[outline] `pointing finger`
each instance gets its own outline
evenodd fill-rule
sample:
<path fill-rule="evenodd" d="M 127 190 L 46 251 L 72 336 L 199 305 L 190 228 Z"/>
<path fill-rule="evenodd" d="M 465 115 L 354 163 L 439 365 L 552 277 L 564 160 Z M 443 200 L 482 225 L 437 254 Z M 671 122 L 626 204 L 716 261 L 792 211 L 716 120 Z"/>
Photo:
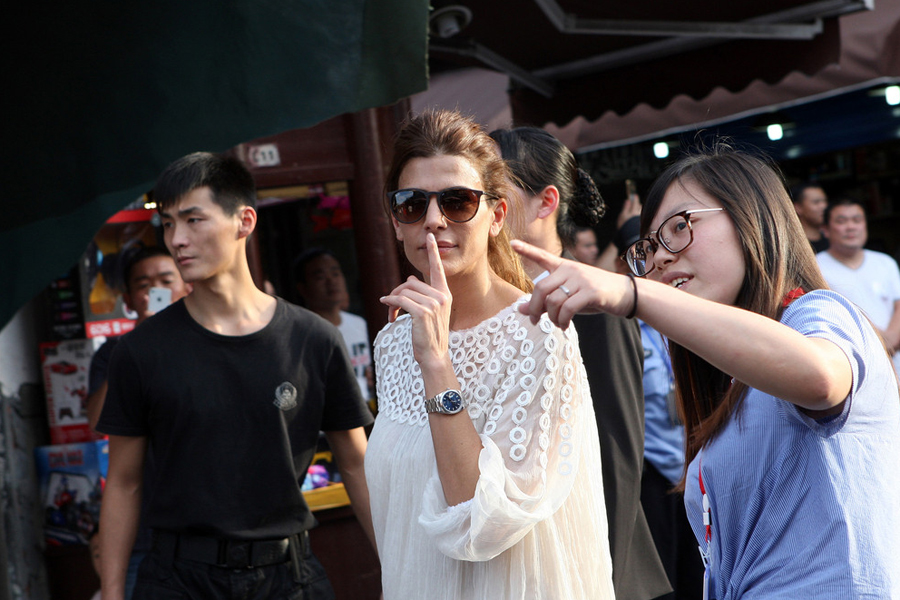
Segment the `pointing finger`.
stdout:
<path fill-rule="evenodd" d="M 532 261 L 551 273 L 561 264 L 563 259 L 542 249 L 527 243 L 520 240 L 512 240 L 511 243 L 513 249 L 523 257 Z"/>

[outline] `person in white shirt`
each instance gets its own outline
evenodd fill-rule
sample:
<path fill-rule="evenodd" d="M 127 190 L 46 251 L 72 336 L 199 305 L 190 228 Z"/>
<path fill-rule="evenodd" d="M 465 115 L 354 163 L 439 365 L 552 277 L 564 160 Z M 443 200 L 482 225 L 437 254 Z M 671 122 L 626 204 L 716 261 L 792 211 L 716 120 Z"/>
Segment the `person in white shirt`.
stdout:
<path fill-rule="evenodd" d="M 372 373 L 370 345 L 367 324 L 363 318 L 343 310 L 350 303 L 344 274 L 337 258 L 328 250 L 322 247 L 313 247 L 304 251 L 294 262 L 294 272 L 298 293 L 303 297 L 306 307 L 336 326 L 340 332 L 345 343 L 363 398 L 367 400 L 371 399 Z"/>
<path fill-rule="evenodd" d="M 895 370 L 900 374 L 900 271 L 896 261 L 889 255 L 864 248 L 868 237 L 865 210 L 859 201 L 847 198 L 837 201 L 826 209 L 824 233 L 830 242 L 829 250 L 818 253 L 816 257 L 823 275 L 831 288 L 846 297 L 863 310 L 883 338 L 888 349 L 892 353 Z"/>

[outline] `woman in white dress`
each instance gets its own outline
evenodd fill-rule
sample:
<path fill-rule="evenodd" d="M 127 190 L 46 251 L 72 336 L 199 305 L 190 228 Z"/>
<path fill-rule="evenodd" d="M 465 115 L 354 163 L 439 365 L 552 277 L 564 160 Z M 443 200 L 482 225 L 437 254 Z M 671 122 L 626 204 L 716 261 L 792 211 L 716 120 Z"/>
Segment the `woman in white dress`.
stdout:
<path fill-rule="evenodd" d="M 509 245 L 505 226 L 509 173 L 492 140 L 477 124 L 453 111 L 433 111 L 408 120 L 399 135 L 387 181 L 389 207 L 395 232 L 411 264 L 423 274 L 424 281 L 412 277 L 381 300 L 389 307 L 389 323 L 378 335 L 375 346 L 379 414 L 369 442 L 365 465 L 386 600 L 419 599 L 613 599 L 597 429 L 576 336 L 542 320 L 534 324 L 517 310 L 531 286 Z"/>

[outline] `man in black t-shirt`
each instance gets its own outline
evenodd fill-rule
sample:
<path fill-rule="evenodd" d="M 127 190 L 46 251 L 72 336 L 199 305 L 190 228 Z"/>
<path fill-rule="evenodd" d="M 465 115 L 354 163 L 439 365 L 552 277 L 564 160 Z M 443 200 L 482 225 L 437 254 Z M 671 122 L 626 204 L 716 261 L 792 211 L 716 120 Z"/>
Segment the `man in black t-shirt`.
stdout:
<path fill-rule="evenodd" d="M 822 187 L 816 183 L 804 182 L 791 188 L 790 193 L 793 204 L 804 231 L 815 253 L 827 250 L 829 246 L 829 239 L 823 235 L 822 230 L 824 226 L 824 213 L 828 203 L 827 197 Z"/>
<path fill-rule="evenodd" d="M 251 175 L 237 159 L 198 152 L 173 162 L 158 179 L 154 194 L 163 223 L 165 240 L 185 281 L 193 284 L 192 294 L 150 319 L 120 342 L 111 356 L 109 390 L 97 430 L 110 434 L 110 465 L 101 516 L 103 598 L 121 600 L 127 559 L 136 532 L 141 493 L 148 494 L 147 521 L 154 532 L 153 548 L 141 564 L 134 596 L 136 600 L 162 597 L 331 598 L 333 594 L 321 566 L 309 550 L 307 531 L 315 523 L 299 488 L 314 453 L 319 430 L 324 429 L 360 523 L 374 541 L 363 464 L 366 438 L 362 427 L 372 422 L 336 330 L 310 312 L 263 293 L 252 282 L 246 255 L 246 241 L 256 225 L 255 188 Z M 155 460 L 156 482 L 151 489 L 141 489 L 141 470 L 149 446 Z"/>
<path fill-rule="evenodd" d="M 151 287 L 171 289 L 172 301 L 178 301 L 190 292 L 190 285 L 184 282 L 173 259 L 164 248 L 157 246 L 147 246 L 139 249 L 128 258 L 123 275 L 124 286 L 123 299 L 128 307 L 137 314 L 135 328 L 154 314 L 150 307 L 149 297 Z M 93 355 L 90 366 L 88 393 L 86 408 L 91 429 L 96 428 L 106 397 L 108 386 L 109 362 L 113 350 L 122 337 L 110 337 Z M 142 523 L 131 552 L 126 579 L 125 598 L 130 600 L 136 579 L 137 568 L 151 546 L 150 530 Z M 145 460 L 144 484 L 150 486 L 153 478 L 152 459 Z"/>
<path fill-rule="evenodd" d="M 190 285 L 184 282 L 173 259 L 163 247 L 155 246 L 146 246 L 135 251 L 126 262 L 123 275 L 124 286 L 123 299 L 127 307 L 137 315 L 135 328 L 154 314 L 149 305 L 149 292 L 152 287 L 171 289 L 171 302 L 178 301 L 190 292 Z M 90 367 L 88 393 L 86 408 L 91 428 L 95 429 L 104 403 L 107 390 L 108 366 L 112 351 L 121 337 L 109 338 L 93 355 Z"/>

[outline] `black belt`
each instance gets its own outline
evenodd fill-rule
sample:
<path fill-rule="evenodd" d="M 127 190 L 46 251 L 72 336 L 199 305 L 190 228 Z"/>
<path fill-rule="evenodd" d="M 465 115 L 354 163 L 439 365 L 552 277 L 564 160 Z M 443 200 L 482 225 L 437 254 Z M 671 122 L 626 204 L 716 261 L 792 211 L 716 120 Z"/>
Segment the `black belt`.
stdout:
<path fill-rule="evenodd" d="M 161 530 L 153 530 L 153 548 L 158 551 L 173 558 L 183 559 L 233 569 L 243 569 L 284 563 L 291 559 L 291 542 L 294 537 L 301 555 L 306 557 L 309 553 L 309 539 L 306 531 L 291 537 L 278 539 L 250 540 L 227 539 L 191 534 L 182 534 Z"/>

